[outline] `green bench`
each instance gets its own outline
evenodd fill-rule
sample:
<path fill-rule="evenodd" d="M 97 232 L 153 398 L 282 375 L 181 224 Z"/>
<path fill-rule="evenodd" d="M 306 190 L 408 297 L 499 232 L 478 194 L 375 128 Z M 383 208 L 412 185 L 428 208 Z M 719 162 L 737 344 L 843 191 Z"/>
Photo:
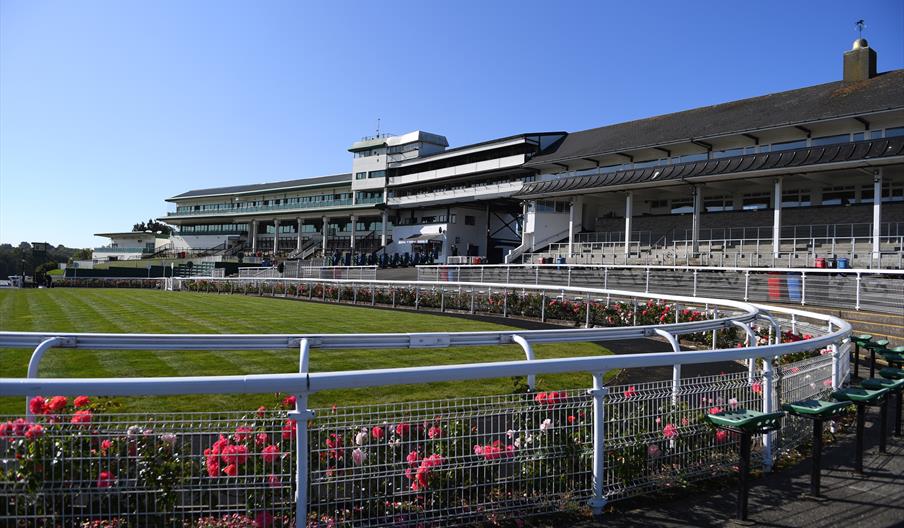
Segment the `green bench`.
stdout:
<path fill-rule="evenodd" d="M 881 405 L 883 418 L 880 425 L 880 451 L 884 452 L 886 401 L 888 389 L 873 390 L 857 387 L 836 390 L 832 395 L 835 400 L 850 402 L 856 405 L 857 414 L 856 429 L 856 446 L 855 473 L 863 474 L 863 442 L 866 407 L 873 405 Z"/>
<path fill-rule="evenodd" d="M 866 343 L 866 347 L 870 352 L 870 378 L 875 378 L 876 358 L 876 353 L 879 351 L 883 351 L 890 342 L 886 339 L 879 339 L 881 340 L 870 341 Z"/>
<path fill-rule="evenodd" d="M 859 366 L 860 348 L 862 347 L 866 348 L 868 343 L 872 341 L 873 336 L 868 334 L 860 334 L 862 335 L 852 336 L 851 340 L 852 340 L 855 346 L 855 353 L 852 359 L 854 368 L 853 376 L 859 379 Z"/>
<path fill-rule="evenodd" d="M 780 429 L 784 412 L 778 412 L 766 413 L 758 411 L 745 409 L 738 409 L 712 414 L 707 414 L 707 420 L 718 428 L 729 430 L 740 434 L 740 450 L 739 459 L 740 479 L 737 509 L 737 520 L 743 522 L 747 521 L 748 511 L 748 499 L 751 443 L 752 435 L 761 434 Z"/>
<path fill-rule="evenodd" d="M 869 380 L 864 380 L 862 385 L 869 389 L 886 389 L 896 394 L 895 423 L 894 432 L 894 436 L 901 437 L 902 403 L 902 397 L 904 397 L 904 369 L 896 368 L 882 368 L 879 373 L 882 378 L 876 378 Z"/>
<path fill-rule="evenodd" d="M 848 411 L 851 405 L 850 401 L 833 402 L 818 400 L 803 400 L 783 405 L 783 409 L 792 415 L 813 420 L 813 444 L 810 495 L 815 498 L 820 498 L 821 464 L 821 453 L 823 445 L 823 430 L 825 421 Z"/>

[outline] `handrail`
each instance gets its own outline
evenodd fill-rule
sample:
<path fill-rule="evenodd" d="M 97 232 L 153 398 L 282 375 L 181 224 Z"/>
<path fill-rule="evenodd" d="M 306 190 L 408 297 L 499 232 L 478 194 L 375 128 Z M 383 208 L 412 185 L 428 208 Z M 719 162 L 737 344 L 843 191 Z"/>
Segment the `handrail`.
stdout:
<path fill-rule="evenodd" d="M 904 276 L 904 270 L 860 268 L 803 268 L 749 267 L 709 266 L 677 265 L 617 264 L 577 264 L 573 263 L 551 264 L 481 264 L 480 267 L 491 268 L 558 269 L 562 268 L 595 269 L 648 269 L 700 271 L 738 271 L 763 272 L 784 272 L 814 274 L 826 273 L 831 274 L 884 274 Z M 430 264 L 428 265 L 417 265 L 416 268 L 421 269 L 461 268 L 464 269 L 473 268 L 477 266 L 445 264 Z"/>

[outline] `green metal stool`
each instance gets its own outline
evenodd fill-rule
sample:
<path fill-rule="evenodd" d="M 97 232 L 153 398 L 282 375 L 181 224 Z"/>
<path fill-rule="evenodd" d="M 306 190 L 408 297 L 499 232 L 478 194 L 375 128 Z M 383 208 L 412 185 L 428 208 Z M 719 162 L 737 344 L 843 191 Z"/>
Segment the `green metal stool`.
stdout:
<path fill-rule="evenodd" d="M 707 414 L 707 419 L 718 428 L 741 434 L 739 466 L 740 472 L 740 483 L 737 510 L 737 520 L 743 522 L 747 520 L 751 442 L 752 435 L 765 433 L 779 429 L 785 412 L 764 413 L 759 411 L 743 409 L 730 410 L 714 414 Z"/>
<path fill-rule="evenodd" d="M 884 350 L 889 343 L 887 339 L 879 339 L 881 340 L 872 341 L 867 343 L 866 346 L 870 353 L 870 378 L 875 378 L 876 356 L 877 351 Z"/>
<path fill-rule="evenodd" d="M 904 364 L 904 352 L 897 352 L 888 350 L 884 350 L 879 352 L 879 353 L 888 364 L 891 368 L 901 368 Z"/>
<path fill-rule="evenodd" d="M 898 368 L 884 368 L 879 371 L 880 376 L 885 379 L 878 378 L 872 381 L 882 383 L 881 388 L 887 388 L 892 391 L 897 393 L 895 415 L 895 427 L 894 434 L 897 438 L 901 436 L 902 415 L 902 398 L 904 398 L 904 369 Z M 863 383 L 868 388 L 877 388 Z"/>
<path fill-rule="evenodd" d="M 782 408 L 791 415 L 809 419 L 813 421 L 813 445 L 810 496 L 820 498 L 821 456 L 821 452 L 823 444 L 823 427 L 826 420 L 848 411 L 851 406 L 851 402 L 833 402 L 817 400 L 804 400 L 783 405 Z"/>
<path fill-rule="evenodd" d="M 872 390 L 856 387 L 837 390 L 832 393 L 832 397 L 840 401 L 845 401 L 854 403 L 857 408 L 855 473 L 859 474 L 863 474 L 863 443 L 865 416 L 866 406 L 880 404 L 883 410 L 882 415 L 882 422 L 880 426 L 880 452 L 884 452 L 885 422 L 885 398 L 888 393 L 887 389 Z"/>
<path fill-rule="evenodd" d="M 860 347 L 867 347 L 867 344 L 871 342 L 873 336 L 868 334 L 862 334 L 851 338 L 855 346 L 855 353 L 852 359 L 854 364 L 854 377 L 859 379 L 859 365 Z"/>

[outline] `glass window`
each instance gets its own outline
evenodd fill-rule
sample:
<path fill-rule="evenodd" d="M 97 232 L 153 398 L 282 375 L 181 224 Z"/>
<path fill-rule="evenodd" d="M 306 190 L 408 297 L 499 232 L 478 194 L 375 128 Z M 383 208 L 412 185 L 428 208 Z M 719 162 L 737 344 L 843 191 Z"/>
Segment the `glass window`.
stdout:
<path fill-rule="evenodd" d="M 822 205 L 845 205 L 854 203 L 855 199 L 855 191 L 853 186 L 838 186 L 836 187 L 827 187 L 823 188 Z"/>
<path fill-rule="evenodd" d="M 467 225 L 471 226 L 476 225 L 476 220 L 474 216 L 466 215 L 465 214 L 464 221 L 465 225 Z"/>
<path fill-rule="evenodd" d="M 730 211 L 734 209 L 732 196 L 718 196 L 716 197 L 705 197 L 703 203 L 705 212 L 711 212 Z"/>
<path fill-rule="evenodd" d="M 385 177 L 386 170 L 379 170 L 377 171 L 370 171 L 368 174 L 368 178 L 381 178 Z"/>
<path fill-rule="evenodd" d="M 803 148 L 807 146 L 806 140 L 795 140 L 797 141 L 792 141 L 777 143 L 773 143 L 771 146 L 771 151 L 781 151 L 794 149 Z"/>
<path fill-rule="evenodd" d="M 652 200 L 648 203 L 650 203 L 650 208 L 653 209 L 659 209 L 666 208 L 668 205 L 668 200 L 663 199 L 661 200 Z"/>
<path fill-rule="evenodd" d="M 852 133 L 852 141 L 861 141 L 865 139 L 865 133 L 863 132 Z"/>
<path fill-rule="evenodd" d="M 358 180 L 364 179 L 367 177 L 367 173 L 365 172 L 358 172 L 357 174 L 356 172 L 355 179 Z"/>
<path fill-rule="evenodd" d="M 713 158 L 722 158 L 738 156 L 742 155 L 744 152 L 744 148 L 735 148 L 733 149 L 729 149 L 717 151 L 713 152 Z"/>
<path fill-rule="evenodd" d="M 810 195 L 809 191 L 800 189 L 791 189 L 789 190 L 784 190 L 782 194 L 782 201 L 781 203 L 782 207 L 802 207 L 811 205 Z"/>
<path fill-rule="evenodd" d="M 671 213 L 675 214 L 692 213 L 693 211 L 693 204 L 691 198 L 682 198 L 680 199 L 673 199 L 671 202 Z"/>
<path fill-rule="evenodd" d="M 904 136 L 904 127 L 895 127 L 893 128 L 889 128 L 885 129 L 885 138 L 896 137 Z"/>
<path fill-rule="evenodd" d="M 842 135 L 827 136 L 815 138 L 811 139 L 811 146 L 822 146 L 834 144 L 845 143 L 849 142 L 850 138 L 849 134 L 840 134 Z"/>
<path fill-rule="evenodd" d="M 742 206 L 743 210 L 752 210 L 769 209 L 770 193 L 752 193 L 743 195 Z"/>

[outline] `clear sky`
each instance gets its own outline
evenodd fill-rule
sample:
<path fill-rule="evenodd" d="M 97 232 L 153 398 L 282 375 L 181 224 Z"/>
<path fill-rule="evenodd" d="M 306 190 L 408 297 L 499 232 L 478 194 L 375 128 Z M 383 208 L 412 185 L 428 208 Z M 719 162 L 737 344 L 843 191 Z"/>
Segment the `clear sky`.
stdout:
<path fill-rule="evenodd" d="M 320 2 L 278 1 L 80 1 L 0 0 L 0 242 L 45 241 L 83 248 L 103 243 L 92 233 L 130 229 L 134 222 L 166 214 L 165 198 L 194 188 L 284 180 L 349 171 L 352 157 L 345 149 L 354 141 L 375 131 L 378 116 L 384 131 L 399 133 L 419 129 L 446 135 L 453 146 L 524 132 L 582 129 L 841 79 L 842 54 L 856 37 L 855 20 L 866 19 L 865 36 L 878 53 L 879 71 L 904 68 L 904 3 L 900 1 L 613 2 L 463 1 Z"/>

